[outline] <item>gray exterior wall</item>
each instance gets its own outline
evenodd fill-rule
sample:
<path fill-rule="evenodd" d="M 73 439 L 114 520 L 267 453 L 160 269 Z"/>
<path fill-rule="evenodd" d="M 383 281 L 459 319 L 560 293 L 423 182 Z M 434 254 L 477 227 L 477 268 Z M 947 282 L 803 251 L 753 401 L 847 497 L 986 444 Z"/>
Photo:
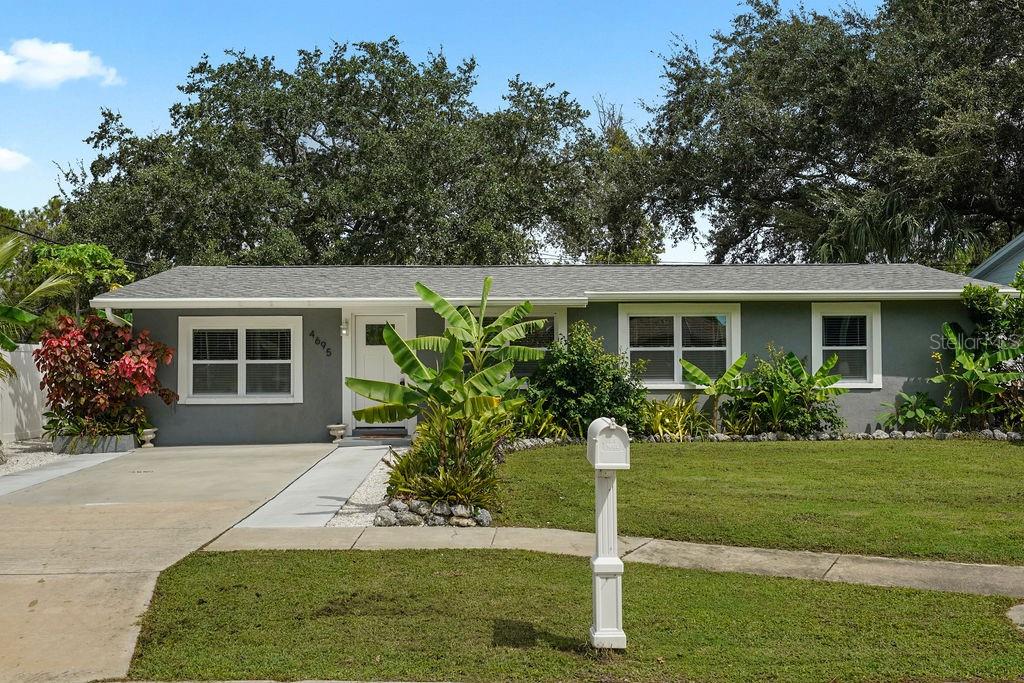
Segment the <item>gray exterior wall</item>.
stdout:
<path fill-rule="evenodd" d="M 168 407 L 149 396 L 145 403 L 154 424 L 159 428 L 158 445 L 327 442 L 326 425 L 342 420 L 343 385 L 340 328 L 342 313 L 341 309 L 248 310 L 141 310 L 135 312 L 136 329 L 149 329 L 156 339 L 177 347 L 179 316 L 224 315 L 298 315 L 303 317 L 303 404 L 182 405 Z M 883 389 L 857 389 L 839 398 L 840 408 L 850 430 L 874 429 L 883 402 L 892 402 L 898 391 L 928 391 L 939 401 L 944 387 L 926 381 L 935 372 L 932 361 L 933 339 L 944 321 L 955 321 L 971 329 L 966 312 L 958 301 L 881 302 Z M 752 358 L 746 368 L 750 369 L 769 343 L 798 355 L 807 362 L 811 352 L 811 304 L 807 302 L 750 302 L 741 304 L 741 350 Z M 610 353 L 618 350 L 618 304 L 603 302 L 566 310 L 568 325 L 583 320 L 595 328 Z M 429 309 L 419 308 L 415 317 L 418 335 L 443 334 L 443 321 Z M 177 359 L 173 364 L 159 369 L 162 384 L 177 391 Z M 308 336 L 311 331 L 329 344 L 330 356 Z M 432 353 L 421 353 L 424 362 L 433 363 Z"/>
<path fill-rule="evenodd" d="M 613 353 L 618 353 L 618 304 L 606 302 L 590 303 L 586 308 L 567 308 L 567 325 L 571 326 L 580 321 L 584 321 L 595 330 L 595 336 L 603 338 L 606 351 Z"/>
<path fill-rule="evenodd" d="M 939 402 L 945 386 L 931 383 L 927 379 L 936 373 L 931 354 L 936 349 L 933 344 L 943 322 L 958 322 L 969 330 L 972 325 L 960 301 L 883 301 L 881 307 L 883 388 L 879 389 L 853 389 L 838 398 L 841 413 L 851 432 L 877 428 L 879 414 L 885 410 L 880 404 L 894 401 L 897 392 L 926 391 Z M 758 357 L 763 357 L 769 343 L 785 351 L 795 352 L 808 366 L 812 348 L 810 302 L 741 302 L 740 322 L 741 352 L 749 355 L 747 370 L 753 369 Z M 592 304 L 585 309 L 569 309 L 569 321 L 584 320 L 596 327 L 610 352 L 618 348 L 617 304 Z M 652 392 L 653 396 L 663 398 L 667 392 Z"/>
<path fill-rule="evenodd" d="M 326 442 L 330 440 L 325 425 L 340 422 L 342 417 L 342 361 L 340 331 L 342 312 L 336 309 L 245 309 L 203 310 L 141 310 L 134 312 L 135 329 L 149 329 L 154 339 L 178 347 L 178 316 L 299 315 L 303 317 L 303 402 L 294 404 L 182 405 L 166 406 L 158 399 L 147 397 L 144 403 L 152 421 L 159 430 L 156 443 L 161 446 L 185 445 Z M 177 391 L 177 354 L 171 366 L 161 366 L 158 375 L 163 385 Z M 326 341 L 330 355 L 309 336 L 311 331 Z"/>

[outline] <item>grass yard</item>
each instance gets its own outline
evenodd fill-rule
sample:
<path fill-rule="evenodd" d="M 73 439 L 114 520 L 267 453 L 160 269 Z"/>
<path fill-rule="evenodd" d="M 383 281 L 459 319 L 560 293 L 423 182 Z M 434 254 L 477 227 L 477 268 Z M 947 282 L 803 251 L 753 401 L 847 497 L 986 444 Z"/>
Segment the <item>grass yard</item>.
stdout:
<path fill-rule="evenodd" d="M 637 444 L 631 449 L 632 469 L 619 475 L 619 527 L 622 534 L 722 544 L 1024 565 L 1024 448 L 993 441 L 847 441 L 815 442 L 703 444 Z M 581 446 L 544 448 L 510 455 L 503 469 L 508 493 L 497 523 L 507 526 L 554 527 L 593 531 L 593 473 Z"/>
<path fill-rule="evenodd" d="M 133 679 L 556 680 L 854 681 L 1015 679 L 1024 669 L 1024 639 L 1003 615 L 1013 600 L 629 565 L 624 580 L 624 609 L 629 648 L 624 654 L 597 656 L 587 647 L 586 635 L 590 620 L 590 571 L 587 559 L 512 551 L 268 551 L 195 554 L 161 574 L 150 610 L 146 613 L 130 675 Z"/>

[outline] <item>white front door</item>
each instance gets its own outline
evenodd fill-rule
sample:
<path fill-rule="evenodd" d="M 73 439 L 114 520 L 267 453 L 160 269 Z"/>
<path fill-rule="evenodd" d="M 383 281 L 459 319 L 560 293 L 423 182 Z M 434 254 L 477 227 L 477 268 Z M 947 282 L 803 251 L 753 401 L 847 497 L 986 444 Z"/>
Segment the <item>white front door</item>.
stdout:
<path fill-rule="evenodd" d="M 383 330 L 388 324 L 392 325 L 400 336 L 406 337 L 406 317 L 403 313 L 389 315 L 355 315 L 354 328 L 353 377 L 396 383 L 402 382 L 404 377 L 395 363 L 383 337 Z M 353 406 L 356 410 L 372 406 L 378 403 L 355 394 Z M 374 426 L 407 426 L 404 421 L 388 425 L 377 424 Z M 356 426 L 369 426 L 368 423 L 356 420 Z"/>

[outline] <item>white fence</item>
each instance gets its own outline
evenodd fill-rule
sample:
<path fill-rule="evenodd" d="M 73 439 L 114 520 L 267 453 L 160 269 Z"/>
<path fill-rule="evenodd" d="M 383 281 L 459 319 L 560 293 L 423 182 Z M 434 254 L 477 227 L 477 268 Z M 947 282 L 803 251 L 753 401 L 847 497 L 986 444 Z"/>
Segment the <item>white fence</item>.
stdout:
<path fill-rule="evenodd" d="M 0 440 L 8 443 L 17 440 L 40 437 L 42 433 L 42 413 L 46 410 L 44 393 L 39 389 L 40 374 L 36 368 L 31 353 L 39 344 L 20 344 L 16 351 L 3 353 L 17 371 L 17 375 L 4 384 L 0 385 Z"/>

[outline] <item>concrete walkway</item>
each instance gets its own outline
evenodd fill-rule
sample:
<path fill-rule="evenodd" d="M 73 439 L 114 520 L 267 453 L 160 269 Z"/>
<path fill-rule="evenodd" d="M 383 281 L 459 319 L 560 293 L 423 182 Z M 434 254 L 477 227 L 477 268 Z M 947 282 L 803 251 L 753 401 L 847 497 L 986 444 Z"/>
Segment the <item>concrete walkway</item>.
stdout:
<path fill-rule="evenodd" d="M 125 676 L 138 634 L 138 619 L 147 606 L 158 573 L 239 521 L 333 450 L 329 443 L 292 446 L 201 447 L 143 449 L 0 497 L 0 682 L 91 681 Z"/>
<path fill-rule="evenodd" d="M 692 569 L 734 572 L 892 587 L 903 587 L 975 594 L 1024 597 L 1024 567 L 913 560 L 841 554 L 737 547 L 643 538 L 621 537 L 620 553 L 625 561 Z M 590 557 L 594 549 L 594 534 L 567 530 L 505 527 L 487 528 L 418 527 L 377 527 L 355 528 L 330 527 L 313 529 L 278 529 L 236 528 L 228 531 L 203 549 L 211 551 L 266 549 L 333 549 L 340 550 L 505 548 L 584 556 Z"/>
<path fill-rule="evenodd" d="M 389 450 L 389 446 L 355 446 L 336 449 L 317 463 L 300 477 L 237 525 L 239 527 L 282 528 L 323 527 L 330 521 Z"/>

